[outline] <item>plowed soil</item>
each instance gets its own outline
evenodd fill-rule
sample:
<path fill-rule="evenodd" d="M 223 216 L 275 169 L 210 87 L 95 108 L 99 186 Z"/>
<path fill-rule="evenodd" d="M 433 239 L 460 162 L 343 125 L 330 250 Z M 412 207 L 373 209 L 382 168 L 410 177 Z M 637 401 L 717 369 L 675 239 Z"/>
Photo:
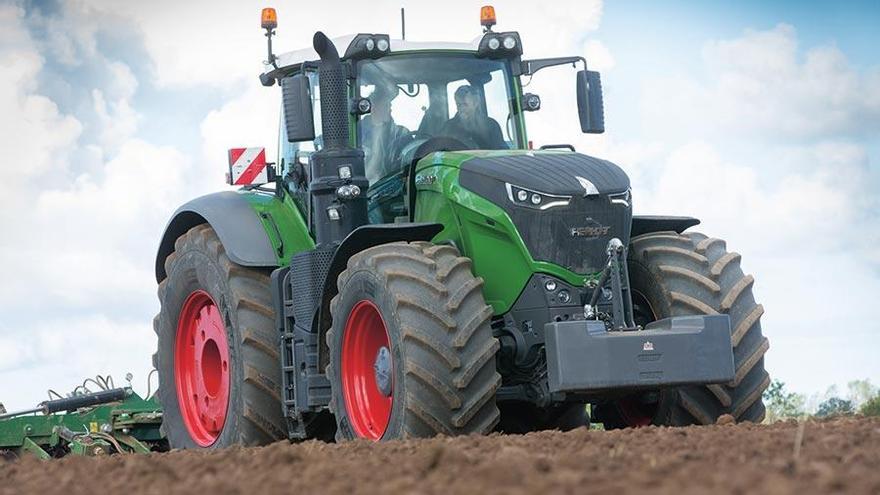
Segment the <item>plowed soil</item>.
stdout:
<path fill-rule="evenodd" d="M 316 442 L 293 444 L 282 442 L 261 448 L 237 448 L 208 453 L 186 452 L 94 458 L 71 457 L 45 462 L 29 459 L 0 464 L 0 495 L 27 493 L 93 494 L 172 494 L 206 495 L 224 493 L 385 493 L 525 493 L 532 494 L 592 492 L 609 493 L 799 493 L 880 493 L 880 419 L 849 419 L 822 422 L 724 425 L 682 428 L 646 428 L 616 431 L 539 432 L 522 436 L 502 435 L 372 443 L 327 444 Z"/>

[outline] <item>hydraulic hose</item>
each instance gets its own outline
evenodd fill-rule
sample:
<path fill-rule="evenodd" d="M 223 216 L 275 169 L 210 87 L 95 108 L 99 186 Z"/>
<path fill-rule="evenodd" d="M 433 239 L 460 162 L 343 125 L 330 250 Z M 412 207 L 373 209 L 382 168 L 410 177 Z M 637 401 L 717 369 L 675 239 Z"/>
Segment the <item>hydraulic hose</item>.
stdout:
<path fill-rule="evenodd" d="M 72 411 L 82 407 L 92 406 L 125 399 L 131 393 L 130 389 L 122 388 L 116 388 L 67 398 L 45 401 L 40 404 L 43 414 L 50 414 L 61 411 Z"/>

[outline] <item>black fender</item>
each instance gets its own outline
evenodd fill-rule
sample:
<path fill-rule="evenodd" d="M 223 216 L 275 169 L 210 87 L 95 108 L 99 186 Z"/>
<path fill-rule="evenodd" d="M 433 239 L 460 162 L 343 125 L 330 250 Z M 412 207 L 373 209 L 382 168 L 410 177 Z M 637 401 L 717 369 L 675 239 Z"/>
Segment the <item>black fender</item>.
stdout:
<path fill-rule="evenodd" d="M 688 228 L 699 224 L 700 220 L 692 217 L 672 216 L 632 216 L 632 222 L 631 237 L 633 238 L 637 236 L 653 232 L 670 231 L 674 231 L 679 234 Z"/>
<path fill-rule="evenodd" d="M 361 226 L 352 231 L 340 244 L 334 254 L 323 285 L 318 316 L 319 326 L 319 356 L 320 370 L 326 366 L 328 356 L 325 335 L 332 322 L 329 308 L 331 299 L 338 294 L 337 279 L 340 273 L 346 268 L 349 258 L 356 253 L 375 246 L 392 242 L 407 241 L 429 241 L 444 229 L 443 225 L 438 223 L 402 223 L 398 224 L 375 224 Z"/>
<path fill-rule="evenodd" d="M 217 233 L 230 260 L 239 265 L 253 267 L 278 267 L 278 259 L 258 215 L 242 195 L 232 191 L 225 191 L 206 195 L 195 199 L 181 206 L 174 214 L 166 227 L 159 246 L 155 264 L 155 271 L 157 282 L 161 282 L 167 275 L 165 271 L 165 259 L 173 252 L 176 239 L 190 229 L 201 224 L 208 223 Z"/>

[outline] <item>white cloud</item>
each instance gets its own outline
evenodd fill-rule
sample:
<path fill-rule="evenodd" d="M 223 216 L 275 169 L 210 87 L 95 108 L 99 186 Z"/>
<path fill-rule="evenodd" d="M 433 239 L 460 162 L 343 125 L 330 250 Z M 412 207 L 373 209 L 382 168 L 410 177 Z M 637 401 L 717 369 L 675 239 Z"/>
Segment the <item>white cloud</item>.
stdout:
<path fill-rule="evenodd" d="M 795 30 L 792 26 L 781 24 L 768 31 L 748 30 L 742 37 L 732 40 L 711 41 L 703 48 L 703 57 L 710 79 L 704 82 L 680 77 L 660 77 L 645 86 L 646 119 L 650 128 L 675 133 L 718 136 L 733 132 L 753 139 L 820 138 L 829 136 L 858 135 L 877 128 L 880 123 L 880 71 L 860 73 L 850 65 L 845 55 L 833 45 L 814 47 L 801 54 Z"/>
<path fill-rule="evenodd" d="M 95 88 L 92 92 L 93 105 L 99 127 L 99 142 L 105 148 L 115 151 L 123 143 L 134 134 L 140 116 L 132 107 L 129 100 L 125 98 L 120 98 L 115 101 L 107 102 L 103 91 Z"/>
<path fill-rule="evenodd" d="M 277 137 L 280 114 L 280 92 L 277 87 L 267 88 L 254 84 L 238 97 L 226 103 L 220 108 L 210 112 L 203 120 L 200 128 L 202 137 L 202 153 L 206 156 L 203 180 L 209 184 L 217 184 L 224 176 L 228 159 L 227 152 L 229 148 L 242 147 L 266 147 L 267 159 L 273 160 L 277 153 Z M 212 181 L 213 176 L 219 179 Z"/>
<path fill-rule="evenodd" d="M 149 323 L 120 321 L 97 313 L 88 317 L 76 318 L 46 318 L 34 324 L 29 330 L 27 339 L 0 338 L 0 358 L 9 358 L 0 360 L 0 399 L 8 410 L 24 409 L 46 399 L 46 390 L 52 388 L 62 394 L 69 392 L 86 378 L 99 374 L 112 376 L 117 386 L 123 386 L 125 373 L 130 372 L 135 376 L 132 383 L 136 391 L 142 394 L 146 392 L 146 382 L 151 366 L 148 349 L 155 349 L 156 339 Z"/>
<path fill-rule="evenodd" d="M 0 183 L 0 201 L 12 203 L 20 192 L 20 186 L 27 180 L 63 166 L 64 162 L 62 150 L 70 146 L 78 137 L 82 129 L 80 122 L 72 116 L 61 114 L 54 102 L 45 97 L 32 92 L 36 85 L 36 78 L 43 64 L 43 58 L 34 48 L 33 41 L 21 23 L 24 12 L 15 6 L 0 5 L 0 116 L 0 145 L 4 151 L 4 161 L 9 172 Z"/>
<path fill-rule="evenodd" d="M 107 83 L 93 89 L 93 106 L 80 106 L 78 112 L 96 112 L 95 142 L 89 142 L 80 122 L 93 116 L 63 114 L 53 100 L 38 91 L 38 76 L 46 67 L 46 57 L 58 61 L 55 49 L 35 43 L 24 26 L 24 12 L 15 6 L 0 6 L 0 145 L 4 150 L 4 180 L 0 182 L 0 227 L 4 231 L 0 241 L 0 390 L 7 408 L 25 407 L 43 398 L 37 388 L 53 386 L 68 388 L 67 380 L 79 380 L 97 373 L 113 373 L 117 378 L 134 369 L 145 381 L 155 343 L 149 323 L 156 309 L 153 256 L 169 212 L 190 196 L 184 176 L 190 170 L 191 158 L 170 147 L 157 146 L 136 137 L 138 115 L 131 104 L 139 83 L 127 65 L 109 61 L 101 53 L 78 50 L 76 62 L 65 57 L 60 63 L 91 64 L 111 75 Z M 75 174 L 68 165 L 73 156 L 86 167 Z M 72 25 L 71 17 L 49 20 L 61 27 Z M 80 20 L 82 12 L 69 7 L 63 14 Z"/>
<path fill-rule="evenodd" d="M 583 52 L 588 64 L 588 69 L 603 72 L 607 72 L 613 69 L 615 62 L 614 58 L 607 46 L 599 40 L 591 39 L 583 43 Z"/>
<path fill-rule="evenodd" d="M 95 37 L 100 27 L 100 21 L 95 15 L 96 13 L 78 2 L 67 2 L 59 4 L 63 15 L 48 18 L 40 17 L 34 20 L 45 29 L 46 39 L 40 41 L 60 64 L 72 67 L 80 66 L 84 58 L 93 57 L 97 52 L 97 42 Z"/>

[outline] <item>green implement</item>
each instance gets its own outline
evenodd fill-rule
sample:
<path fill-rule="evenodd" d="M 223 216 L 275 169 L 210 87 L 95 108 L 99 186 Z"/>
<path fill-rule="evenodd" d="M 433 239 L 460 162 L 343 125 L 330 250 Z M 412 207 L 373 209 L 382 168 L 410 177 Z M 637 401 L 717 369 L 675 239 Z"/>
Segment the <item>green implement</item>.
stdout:
<path fill-rule="evenodd" d="M 42 459 L 58 458 L 69 454 L 95 456 L 119 453 L 144 453 L 166 449 L 166 443 L 160 428 L 162 417 L 160 405 L 152 398 L 144 400 L 129 388 L 118 388 L 47 401 L 34 409 L 16 413 L 5 413 L 0 416 L 0 455 L 7 458 L 17 458 L 28 452 Z"/>

